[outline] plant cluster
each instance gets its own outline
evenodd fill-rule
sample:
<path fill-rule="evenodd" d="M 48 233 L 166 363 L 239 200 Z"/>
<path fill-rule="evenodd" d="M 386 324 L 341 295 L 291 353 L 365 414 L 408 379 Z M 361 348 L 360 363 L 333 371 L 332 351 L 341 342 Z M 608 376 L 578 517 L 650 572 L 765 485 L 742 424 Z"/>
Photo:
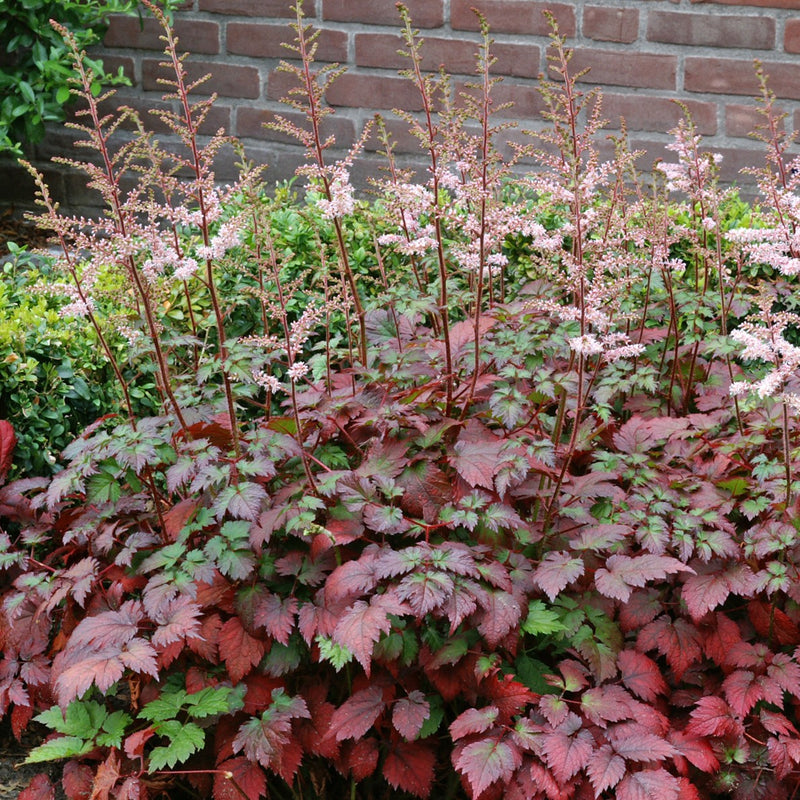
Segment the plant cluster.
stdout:
<path fill-rule="evenodd" d="M 554 28 L 550 56 L 555 81 L 541 82 L 551 130 L 503 159 L 496 145 L 492 43 L 484 20 L 475 81 L 456 98 L 446 77 L 421 71 L 421 42 L 402 6 L 407 75 L 421 93 L 423 113 L 401 114 L 431 160 L 426 182 L 416 182 L 396 164 L 385 125 L 375 122 L 388 161 L 373 204 L 357 200 L 348 175 L 363 139 L 344 160 L 332 161 L 318 130 L 336 68 L 314 66 L 315 37 L 296 5 L 294 58 L 282 66 L 298 80 L 287 101 L 306 115 L 305 127 L 278 116 L 274 124 L 306 144 L 308 192 L 301 201 L 285 190 L 267 198 L 258 171 L 243 161 L 240 182 L 222 189 L 214 183 L 213 158 L 229 141 L 221 134 L 202 148 L 195 133 L 214 99 L 194 101 L 168 21 L 161 14 L 174 110 L 159 112 L 186 149 L 167 153 L 145 132 L 115 147 L 111 135 L 129 110 L 104 117 L 76 41 L 61 29 L 75 55 L 86 142 L 101 159 L 84 165 L 110 212 L 95 222 L 61 216 L 39 178 L 42 217 L 64 248 L 57 265 L 70 312 L 87 320 L 119 383 L 124 409 L 89 426 L 64 452 L 65 468 L 51 478 L 26 478 L 2 487 L 0 707 L 18 735 L 33 721 L 51 732 L 27 761 L 64 760 L 62 787 L 69 800 L 198 796 L 226 800 L 265 797 L 621 798 L 790 798 L 800 786 L 800 602 L 796 420 L 798 349 L 793 280 L 800 267 L 798 181 L 766 77 L 761 76 L 767 166 L 758 173 L 764 205 L 752 211 L 716 183 L 717 158 L 705 152 L 689 118 L 674 130 L 674 162 L 661 164 L 646 185 L 622 135 L 609 162 L 600 159 L 601 97 L 579 92 L 566 44 Z M 150 376 L 159 413 L 144 417 L 134 402 L 131 368 Z M 24 800 L 52 797 L 53 786 L 43 773 L 23 794 Z M 124 303 L 103 314 L 102 289 L 111 283 Z M 508 178 L 525 158 L 538 166 L 509 189 Z"/>

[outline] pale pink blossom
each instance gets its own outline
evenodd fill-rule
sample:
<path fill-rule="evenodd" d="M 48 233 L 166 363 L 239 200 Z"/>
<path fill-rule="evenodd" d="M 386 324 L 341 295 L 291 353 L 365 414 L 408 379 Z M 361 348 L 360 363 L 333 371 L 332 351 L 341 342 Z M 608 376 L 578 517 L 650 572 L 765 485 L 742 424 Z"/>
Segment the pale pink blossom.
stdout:
<path fill-rule="evenodd" d="M 270 392 L 273 393 L 280 391 L 282 387 L 278 379 L 262 370 L 253 370 L 252 376 L 256 384 Z"/>
<path fill-rule="evenodd" d="M 317 204 L 324 218 L 331 220 L 337 218 L 342 218 L 352 214 L 355 208 L 354 189 L 350 182 L 349 172 L 340 167 L 335 172 L 333 179 L 329 182 L 330 200 L 323 198 L 318 200 Z"/>
<path fill-rule="evenodd" d="M 308 366 L 305 362 L 297 361 L 291 365 L 287 371 L 289 378 L 294 382 L 300 379 L 308 373 Z"/>
<path fill-rule="evenodd" d="M 572 351 L 579 355 L 588 356 L 599 354 L 603 352 L 603 347 L 601 343 L 594 334 L 586 334 L 569 339 L 568 343 Z"/>

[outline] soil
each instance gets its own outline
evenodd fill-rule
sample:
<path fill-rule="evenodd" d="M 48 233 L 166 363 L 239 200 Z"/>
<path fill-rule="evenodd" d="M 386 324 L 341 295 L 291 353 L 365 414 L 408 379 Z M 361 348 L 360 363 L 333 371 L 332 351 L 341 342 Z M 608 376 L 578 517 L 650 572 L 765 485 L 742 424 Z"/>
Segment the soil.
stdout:
<path fill-rule="evenodd" d="M 41 739 L 33 732 L 23 735 L 22 742 L 17 741 L 13 735 L 7 717 L 0 722 L 0 800 L 17 800 L 19 793 L 26 788 L 35 775 L 43 772 L 51 776 L 52 783 L 57 786 L 56 800 L 61 800 L 64 796 L 60 789 L 58 777 L 58 764 L 34 764 L 26 765 L 22 764 L 29 750 L 40 743 Z"/>
<path fill-rule="evenodd" d="M 8 254 L 8 241 L 13 242 L 20 246 L 26 245 L 30 249 L 47 246 L 50 233 L 37 228 L 31 223 L 21 218 L 11 208 L 0 213 L 0 258 Z"/>

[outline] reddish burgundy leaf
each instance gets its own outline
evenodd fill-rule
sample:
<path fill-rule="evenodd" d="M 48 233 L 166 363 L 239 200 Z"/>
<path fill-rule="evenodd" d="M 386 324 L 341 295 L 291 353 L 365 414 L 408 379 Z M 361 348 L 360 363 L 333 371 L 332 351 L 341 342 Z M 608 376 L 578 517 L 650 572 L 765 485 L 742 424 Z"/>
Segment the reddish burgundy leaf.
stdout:
<path fill-rule="evenodd" d="M 430 715 L 430 706 L 423 693 L 417 689 L 409 692 L 408 697 L 396 701 L 392 710 L 392 722 L 395 728 L 406 740 L 413 741 L 418 735 L 425 721 Z"/>
<path fill-rule="evenodd" d="M 242 792 L 251 800 L 267 796 L 267 777 L 262 768 L 243 756 L 236 758 L 231 758 L 219 765 L 218 771 L 214 777 L 214 800 L 243 800 Z"/>
<path fill-rule="evenodd" d="M 347 741 L 343 747 L 342 760 L 345 767 L 344 772 L 350 772 L 356 781 L 362 781 L 374 773 L 377 767 L 379 756 L 378 742 L 373 736 L 355 741 Z"/>
<path fill-rule="evenodd" d="M 518 600 L 510 593 L 500 590 L 487 590 L 479 599 L 480 604 L 485 610 L 477 629 L 483 636 L 490 648 L 495 648 L 505 636 L 517 627 L 522 613 Z"/>
<path fill-rule="evenodd" d="M 719 768 L 719 762 L 711 746 L 706 739 L 694 737 L 683 731 L 670 730 L 669 735 L 669 740 L 679 753 L 698 769 L 710 774 L 715 773 Z"/>
<path fill-rule="evenodd" d="M 94 774 L 91 768 L 85 764 L 79 764 L 77 761 L 71 760 L 64 765 L 62 781 L 62 787 L 68 800 L 89 800 L 91 794 Z"/>
<path fill-rule="evenodd" d="M 232 680 L 237 684 L 254 667 L 258 665 L 266 651 L 266 645 L 264 641 L 253 637 L 245 630 L 237 617 L 232 617 L 223 624 L 219 634 L 219 647 L 220 655 L 225 663 Z"/>
<path fill-rule="evenodd" d="M 561 673 L 561 679 L 557 676 L 548 677 L 548 682 L 562 689 L 567 692 L 575 692 L 588 685 L 587 677 L 588 671 L 583 665 L 572 659 L 564 659 L 558 665 L 559 672 Z"/>
<path fill-rule="evenodd" d="M 716 611 L 713 615 L 713 622 L 709 625 L 704 625 L 703 649 L 707 657 L 711 659 L 721 666 L 729 663 L 729 655 L 741 641 L 741 632 L 738 625 L 724 614 Z"/>
<path fill-rule="evenodd" d="M 674 755 L 675 751 L 672 745 L 660 737 L 648 731 L 644 726 L 635 723 L 621 727 L 608 735 L 615 751 L 627 760 L 647 762 L 664 760 Z"/>
<path fill-rule="evenodd" d="M 566 722 L 558 729 L 545 735 L 543 739 L 543 748 L 546 762 L 558 781 L 565 784 L 577 773 L 587 765 L 595 747 L 594 738 L 588 730 L 580 730 L 575 733 L 568 733 L 569 727 L 565 729 Z"/>
<path fill-rule="evenodd" d="M 785 612 L 764 600 L 754 599 L 748 605 L 748 614 L 758 634 L 765 639 L 773 639 L 782 645 L 797 645 L 800 641 L 800 629 Z"/>
<path fill-rule="evenodd" d="M 688 734 L 699 737 L 717 737 L 738 736 L 743 733 L 743 726 L 729 705 L 722 698 L 713 696 L 706 696 L 699 699 L 691 713 L 689 723 L 685 729 Z"/>
<path fill-rule="evenodd" d="M 180 533 L 195 513 L 199 505 L 199 500 L 193 497 L 189 497 L 179 502 L 162 515 L 164 526 L 164 532 L 168 540 L 174 542 Z"/>
<path fill-rule="evenodd" d="M 776 653 L 772 659 L 772 662 L 767 669 L 767 681 L 778 687 L 782 690 L 788 692 L 796 697 L 800 697 L 800 666 L 789 655 L 782 653 Z"/>
<path fill-rule="evenodd" d="M 435 751 L 427 744 L 420 742 L 411 742 L 397 741 L 387 755 L 383 765 L 383 776 L 391 786 L 402 791 L 409 792 L 421 798 L 425 798 L 429 796 L 433 782 L 436 762 Z"/>
<path fill-rule="evenodd" d="M 525 685 L 514 679 L 513 675 L 500 675 L 491 672 L 480 682 L 480 693 L 489 700 L 500 711 L 499 722 L 503 724 L 510 722 L 512 717 L 525 711 L 527 707 L 538 700 L 538 695 L 533 692 Z"/>
<path fill-rule="evenodd" d="M 455 741 L 471 734 L 483 733 L 493 726 L 499 714 L 499 710 L 493 704 L 480 709 L 470 708 L 460 714 L 451 724 L 449 728 L 452 739 Z"/>
<path fill-rule="evenodd" d="M 645 626 L 640 632 L 637 641 L 637 648 L 643 651 L 656 650 L 665 656 L 677 679 L 680 680 L 688 668 L 700 658 L 701 654 L 698 632 L 694 625 L 683 619 L 673 621 L 665 615 Z"/>
<path fill-rule="evenodd" d="M 753 671 L 737 669 L 726 677 L 722 685 L 723 692 L 731 708 L 739 715 L 744 716 L 764 697 L 764 691 L 762 687 L 757 681 Z"/>
<path fill-rule="evenodd" d="M 268 592 L 266 595 L 259 597 L 254 614 L 254 625 L 263 626 L 274 639 L 282 644 L 286 645 L 293 630 L 298 608 L 298 601 L 293 597 L 282 598 Z"/>
<path fill-rule="evenodd" d="M 770 711 L 766 709 L 762 709 L 759 714 L 761 722 L 765 729 L 771 733 L 777 735 L 783 735 L 793 737 L 798 737 L 798 732 L 794 725 L 782 714 Z"/>
<path fill-rule="evenodd" d="M 383 690 L 377 686 L 372 686 L 356 692 L 343 703 L 333 714 L 330 728 L 339 742 L 345 739 L 358 739 L 364 736 L 372 726 L 386 707 L 383 697 Z"/>
<path fill-rule="evenodd" d="M 34 709 L 32 705 L 25 705 L 17 704 L 12 708 L 11 715 L 11 724 L 13 735 L 19 742 L 28 725 L 34 713 Z"/>
<path fill-rule="evenodd" d="M 94 780 L 92 794 L 91 796 L 92 800 L 115 800 L 111 797 L 110 793 L 115 787 L 120 776 L 120 761 L 117 751 L 112 750 L 104 761 L 97 768 Z"/>
<path fill-rule="evenodd" d="M 94 683 L 102 693 L 123 677 L 126 668 L 142 673 L 157 677 L 157 653 L 148 642 L 142 639 L 134 639 L 122 648 L 109 646 L 97 651 L 75 652 L 70 645 L 70 651 L 65 661 L 68 665 L 59 673 L 55 683 L 56 693 L 60 704 L 64 705 L 85 693 Z"/>
<path fill-rule="evenodd" d="M 106 611 L 83 619 L 73 631 L 69 641 L 69 647 L 77 649 L 89 646 L 95 650 L 106 647 L 119 648 L 135 637 L 138 631 L 138 627 L 144 616 L 142 605 L 139 601 L 127 601 L 116 611 Z"/>
<path fill-rule="evenodd" d="M 585 567 L 582 558 L 571 556 L 567 551 L 554 551 L 547 554 L 536 569 L 533 577 L 538 586 L 545 592 L 552 602 L 564 588 L 583 574 Z"/>
<path fill-rule="evenodd" d="M 240 726 L 232 744 L 233 754 L 242 751 L 249 761 L 258 763 L 265 768 L 281 774 L 284 767 L 284 759 L 289 757 L 292 764 L 300 763 L 291 759 L 292 741 L 290 737 L 293 719 L 308 719 L 310 715 L 304 700 L 300 697 L 287 698 L 281 694 L 280 702 L 276 701 L 259 717 L 253 717 Z M 288 769 L 288 779 L 291 783 L 292 769 Z"/>
<path fill-rule="evenodd" d="M 680 800 L 680 785 L 678 779 L 663 769 L 645 770 L 630 773 L 617 785 L 615 794 L 616 800 L 657 800 Z"/>
<path fill-rule="evenodd" d="M 540 699 L 538 705 L 539 710 L 552 727 L 557 727 L 566 720 L 569 713 L 569 707 L 566 701 L 554 694 L 545 694 Z"/>
<path fill-rule="evenodd" d="M 0 420 L 0 483 L 4 482 L 12 464 L 13 453 L 17 443 L 17 439 L 12 424 L 6 420 Z"/>
<path fill-rule="evenodd" d="M 370 675 L 372 654 L 375 643 L 379 640 L 381 633 L 389 633 L 392 624 L 389 615 L 402 615 L 408 612 L 408 607 L 395 598 L 392 593 L 373 595 L 369 604 L 362 600 L 357 601 L 350 610 L 346 612 L 337 625 L 332 637 L 337 643 L 346 647 L 352 652 L 368 676 Z"/>
<path fill-rule="evenodd" d="M 619 429 L 613 436 L 614 445 L 623 453 L 629 454 L 644 453 L 655 440 L 653 432 L 647 420 L 635 414 L 625 423 Z"/>
<path fill-rule="evenodd" d="M 422 463 L 406 470 L 397 480 L 397 485 L 405 490 L 400 499 L 401 508 L 411 517 L 418 518 L 429 524 L 437 521 L 441 508 L 453 499 L 453 485 L 449 477 L 440 469 L 426 460 Z"/>
<path fill-rule="evenodd" d="M 326 595 L 330 601 L 352 597 L 357 597 L 374 588 L 378 582 L 375 573 L 376 550 L 366 550 L 358 560 L 346 562 L 335 568 L 328 577 L 325 586 Z"/>
<path fill-rule="evenodd" d="M 463 745 L 459 744 L 453 753 L 453 763 L 457 770 L 466 776 L 475 798 L 496 781 L 508 782 L 521 763 L 523 757 L 517 747 L 510 741 L 490 738 Z"/>
<path fill-rule="evenodd" d="M 200 619 L 202 612 L 197 603 L 188 596 L 183 594 L 165 604 L 153 615 L 153 619 L 158 625 L 152 636 L 152 643 L 157 647 L 163 647 L 174 642 L 184 641 L 188 638 L 200 638 Z"/>
<path fill-rule="evenodd" d="M 800 740 L 783 736 L 776 738 L 769 738 L 767 742 L 767 748 L 770 762 L 775 769 L 775 775 L 776 779 L 781 780 L 785 778 L 794 770 L 796 765 L 800 762 Z"/>
<path fill-rule="evenodd" d="M 633 557 L 618 555 L 610 556 L 606 561 L 606 565 L 595 571 L 595 585 L 602 595 L 625 602 L 629 600 L 634 587 L 643 587 L 649 582 L 663 580 L 667 575 L 679 572 L 695 572 L 680 560 L 670 557 L 646 553 Z"/>
<path fill-rule="evenodd" d="M 663 609 L 660 594 L 656 589 L 646 589 L 634 593 L 628 602 L 620 606 L 619 611 L 620 626 L 624 632 L 634 631 L 651 622 L 662 613 Z"/>
<path fill-rule="evenodd" d="M 339 753 L 339 744 L 331 733 L 331 725 L 335 707 L 326 700 L 327 694 L 327 689 L 324 684 L 318 684 L 306 690 L 305 698 L 311 715 L 310 720 L 304 722 L 298 726 L 298 736 L 306 752 L 328 759 L 334 759 Z"/>
<path fill-rule="evenodd" d="M 530 766 L 530 773 L 532 781 L 538 791 L 544 794 L 546 798 L 556 797 L 560 797 L 562 793 L 562 788 L 555 779 L 550 771 L 541 764 L 534 762 Z"/>
<path fill-rule="evenodd" d="M 145 785 L 137 776 L 130 776 L 125 778 L 121 785 L 115 789 L 113 800 L 144 800 L 147 796 Z"/>
<path fill-rule="evenodd" d="M 595 797 L 599 797 L 606 789 L 610 789 L 617 785 L 626 772 L 625 762 L 620 756 L 615 754 L 609 745 L 604 745 L 593 753 L 586 768 L 586 772 L 591 782 L 595 792 Z"/>
<path fill-rule="evenodd" d="M 490 490 L 494 488 L 493 477 L 499 470 L 502 462 L 501 455 L 505 443 L 482 424 L 473 418 L 467 422 L 454 446 L 456 455 L 452 458 L 453 467 L 470 487 L 482 487 Z"/>
<path fill-rule="evenodd" d="M 55 790 L 48 776 L 43 773 L 39 773 L 32 779 L 28 785 L 18 796 L 17 800 L 55 800 Z"/>
<path fill-rule="evenodd" d="M 624 685 L 637 696 L 646 702 L 653 703 L 658 695 L 665 694 L 667 690 L 667 686 L 656 663 L 646 655 L 632 650 L 623 650 L 618 654 L 617 661 Z"/>
<path fill-rule="evenodd" d="M 707 612 L 712 610 L 724 603 L 730 593 L 730 587 L 725 573 L 720 571 L 717 564 L 717 571 L 698 574 L 689 577 L 684 584 L 682 591 L 682 597 L 692 617 L 697 620 L 704 616 Z"/>
<path fill-rule="evenodd" d="M 125 738 L 124 745 L 124 751 L 128 758 L 133 759 L 137 758 L 142 759 L 144 754 L 144 749 L 145 745 L 150 738 L 155 735 L 155 730 L 149 726 L 141 731 L 136 731 Z"/>
<path fill-rule="evenodd" d="M 605 728 L 607 722 L 617 722 L 633 717 L 634 700 L 622 687 L 611 684 L 606 684 L 585 691 L 581 698 L 581 710 L 589 720 L 600 727 Z"/>
<path fill-rule="evenodd" d="M 400 600 L 407 601 L 416 617 L 420 619 L 444 603 L 452 596 L 455 586 L 453 578 L 445 572 L 434 570 L 415 571 L 404 577 L 397 587 L 397 596 Z"/>

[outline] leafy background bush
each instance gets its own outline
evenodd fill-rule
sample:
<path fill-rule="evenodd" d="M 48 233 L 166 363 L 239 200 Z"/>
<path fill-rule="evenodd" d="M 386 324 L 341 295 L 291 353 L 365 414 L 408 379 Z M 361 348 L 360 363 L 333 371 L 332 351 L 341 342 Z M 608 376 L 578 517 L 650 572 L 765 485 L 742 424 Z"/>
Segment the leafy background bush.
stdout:
<path fill-rule="evenodd" d="M 23 143 L 36 143 L 43 138 L 46 122 L 64 121 L 64 106 L 70 101 L 69 80 L 71 73 L 70 53 L 62 36 L 50 26 L 51 19 L 65 26 L 73 33 L 80 48 L 85 48 L 102 40 L 109 14 L 141 11 L 141 5 L 135 0 L 31 0 L 0 0 L 0 36 L 4 49 L 0 64 L 0 152 L 20 154 Z M 127 83 L 121 71 L 115 77 L 105 72 L 101 59 L 86 59 L 96 77 L 92 84 L 93 91 L 99 93 L 101 85 Z"/>
<path fill-rule="evenodd" d="M 65 468 L 53 477 L 22 479 L 1 488 L 0 566 L 4 568 L 0 707 L 19 736 L 33 720 L 51 733 L 27 761 L 64 760 L 62 787 L 69 798 L 334 797 L 610 798 L 791 797 L 800 785 L 800 631 L 797 504 L 797 324 L 794 303 L 798 177 L 765 76 L 761 75 L 767 167 L 759 172 L 762 206 L 751 209 L 716 183 L 716 158 L 704 152 L 689 119 L 674 130 L 673 160 L 644 185 L 622 139 L 608 164 L 597 155 L 603 120 L 598 96 L 577 93 L 565 42 L 554 29 L 550 56 L 560 82 L 541 82 L 551 131 L 505 163 L 493 147 L 491 40 L 484 24 L 475 83 L 455 105 L 446 78 L 420 71 L 420 41 L 403 8 L 407 74 L 421 94 L 423 114 L 403 116 L 432 162 L 427 184 L 415 184 L 398 168 L 379 120 L 388 164 L 373 202 L 356 201 L 348 177 L 353 158 L 331 164 L 316 134 L 334 67 L 313 67 L 314 37 L 296 8 L 296 61 L 282 66 L 298 80 L 287 101 L 307 115 L 307 128 L 274 120 L 308 146 L 308 193 L 266 196 L 258 172 L 245 163 L 235 187 L 215 187 L 211 168 L 222 137 L 200 149 L 195 133 L 210 101 L 192 102 L 165 17 L 166 55 L 180 112 L 162 117 L 188 145 L 184 156 L 165 153 L 148 137 L 107 150 L 106 127 L 85 130 L 104 167 L 87 169 L 112 212 L 94 225 L 58 215 L 40 178 L 42 217 L 66 245 L 49 286 L 91 331 L 120 387 L 121 412 L 91 425 L 64 451 Z M 510 189 L 511 168 L 524 156 L 538 167 Z M 54 787 L 42 773 L 22 800 L 49 796 Z M 91 110 L 97 103 L 78 57 L 80 93 Z M 141 411 L 141 380 L 158 413 Z"/>

